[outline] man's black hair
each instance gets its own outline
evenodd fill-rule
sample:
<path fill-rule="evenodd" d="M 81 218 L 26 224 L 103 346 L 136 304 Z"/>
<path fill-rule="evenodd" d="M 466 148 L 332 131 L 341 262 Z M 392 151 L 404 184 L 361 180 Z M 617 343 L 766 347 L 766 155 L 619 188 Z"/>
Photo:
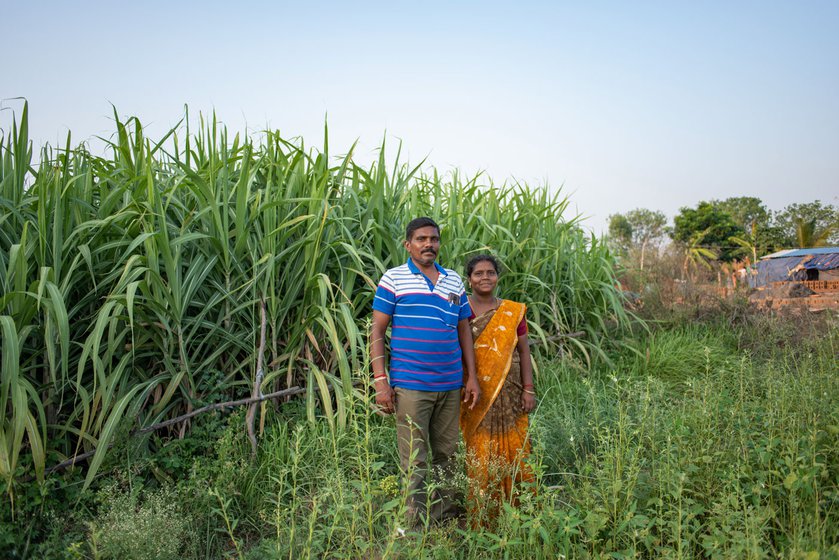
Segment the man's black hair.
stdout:
<path fill-rule="evenodd" d="M 466 276 L 469 277 L 480 262 L 490 262 L 493 266 L 496 273 L 500 273 L 500 266 L 498 260 L 494 256 L 487 254 L 478 254 L 469 259 L 466 264 Z"/>
<path fill-rule="evenodd" d="M 410 241 L 414 232 L 418 229 L 431 226 L 436 228 L 439 237 L 440 231 L 440 227 L 435 221 L 428 217 L 418 217 L 409 222 L 406 228 L 406 240 Z"/>

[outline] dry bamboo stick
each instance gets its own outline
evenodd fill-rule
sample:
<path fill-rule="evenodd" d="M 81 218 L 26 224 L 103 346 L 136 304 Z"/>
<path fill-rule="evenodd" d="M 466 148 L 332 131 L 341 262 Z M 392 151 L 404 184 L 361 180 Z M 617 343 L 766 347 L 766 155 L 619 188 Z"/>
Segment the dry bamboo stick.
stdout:
<path fill-rule="evenodd" d="M 282 390 L 256 397 L 252 397 L 208 405 L 195 410 L 189 413 L 158 423 L 138 429 L 131 434 L 132 436 L 147 433 L 176 424 L 190 418 L 205 412 L 238 406 L 249 405 L 274 398 L 296 395 L 305 392 L 306 388 L 295 387 Z M 76 463 L 91 457 L 95 454 L 96 450 L 94 450 L 73 456 L 73 457 L 46 469 L 45 473 L 49 473 L 75 465 Z"/>
<path fill-rule="evenodd" d="M 586 334 L 584 330 L 565 334 L 558 334 L 545 337 L 545 341 L 553 342 L 567 338 L 584 338 Z M 529 344 L 533 345 L 541 343 L 541 339 L 534 339 L 532 338 L 528 340 Z"/>
<path fill-rule="evenodd" d="M 260 338 L 257 356 L 257 367 L 252 392 L 252 398 L 258 397 L 261 393 L 261 385 L 263 377 L 264 353 L 266 338 L 266 334 L 267 320 L 265 302 L 264 298 L 260 298 Z M 256 401 L 249 405 L 245 421 L 248 437 L 250 441 L 252 449 L 252 456 L 255 457 L 257 452 L 257 443 L 254 426 L 256 407 Z"/>

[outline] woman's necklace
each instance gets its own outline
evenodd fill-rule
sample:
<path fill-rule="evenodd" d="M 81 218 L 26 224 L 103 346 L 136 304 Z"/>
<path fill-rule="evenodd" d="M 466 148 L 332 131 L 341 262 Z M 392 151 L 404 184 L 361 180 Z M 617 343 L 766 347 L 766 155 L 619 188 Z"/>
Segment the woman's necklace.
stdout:
<path fill-rule="evenodd" d="M 491 310 L 497 310 L 499 306 L 499 301 L 497 297 L 493 295 L 492 298 L 492 303 L 484 308 L 482 302 L 480 306 L 481 312 L 477 314 L 476 307 L 474 304 L 472 296 L 468 297 L 470 305 L 475 313 L 476 316 L 486 313 Z"/>

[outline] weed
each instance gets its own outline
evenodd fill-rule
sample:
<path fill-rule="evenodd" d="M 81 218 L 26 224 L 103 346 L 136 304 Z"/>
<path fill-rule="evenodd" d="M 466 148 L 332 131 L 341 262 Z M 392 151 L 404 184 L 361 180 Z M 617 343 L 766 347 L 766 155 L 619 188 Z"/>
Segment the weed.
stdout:
<path fill-rule="evenodd" d="M 102 512 L 90 525 L 90 544 L 94 557 L 133 560 L 163 560 L 180 558 L 187 525 L 179 510 L 175 493 L 165 489 L 144 492 L 141 497 L 138 492 L 126 491 L 115 490 L 104 498 Z"/>

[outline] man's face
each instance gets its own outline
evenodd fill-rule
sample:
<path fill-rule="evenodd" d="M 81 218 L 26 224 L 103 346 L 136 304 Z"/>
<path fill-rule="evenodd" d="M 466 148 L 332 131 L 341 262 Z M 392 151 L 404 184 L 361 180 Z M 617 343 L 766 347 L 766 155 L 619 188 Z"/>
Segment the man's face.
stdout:
<path fill-rule="evenodd" d="M 409 253 L 414 262 L 424 267 L 431 266 L 434 262 L 439 251 L 440 242 L 439 231 L 433 226 L 425 226 L 414 231 L 412 237 L 404 242 L 405 247 Z"/>

